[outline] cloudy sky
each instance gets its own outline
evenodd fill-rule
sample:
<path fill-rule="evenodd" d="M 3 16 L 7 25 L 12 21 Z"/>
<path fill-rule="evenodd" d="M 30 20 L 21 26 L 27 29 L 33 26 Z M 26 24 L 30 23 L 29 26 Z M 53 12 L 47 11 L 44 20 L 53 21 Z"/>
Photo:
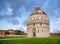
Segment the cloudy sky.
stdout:
<path fill-rule="evenodd" d="M 43 10 L 48 16 L 50 20 L 50 30 L 51 32 L 60 30 L 60 0 L 0 0 L 0 29 L 2 30 L 13 29 L 17 30 L 16 29 L 22 30 L 26 30 L 26 22 L 28 17 L 33 10 L 34 12 L 34 8 L 37 6 L 40 6 L 41 10 Z"/>

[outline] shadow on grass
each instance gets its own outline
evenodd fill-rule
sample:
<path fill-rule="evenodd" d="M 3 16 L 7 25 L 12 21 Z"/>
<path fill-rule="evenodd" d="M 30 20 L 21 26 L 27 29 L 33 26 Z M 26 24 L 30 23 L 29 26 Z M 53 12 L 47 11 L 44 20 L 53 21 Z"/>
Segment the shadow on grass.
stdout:
<path fill-rule="evenodd" d="M 0 40 L 0 44 L 3 44 L 3 41 Z"/>
<path fill-rule="evenodd" d="M 57 42 L 57 44 L 60 44 L 60 39 L 58 39 Z"/>

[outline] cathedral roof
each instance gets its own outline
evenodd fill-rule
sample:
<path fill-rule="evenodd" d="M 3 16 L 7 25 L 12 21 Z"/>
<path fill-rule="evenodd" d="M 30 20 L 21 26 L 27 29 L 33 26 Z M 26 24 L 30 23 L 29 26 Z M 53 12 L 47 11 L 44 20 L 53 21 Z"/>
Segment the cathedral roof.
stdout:
<path fill-rule="evenodd" d="M 39 6 L 36 6 L 35 10 L 41 10 Z"/>
<path fill-rule="evenodd" d="M 36 6 L 35 10 L 33 10 L 35 11 L 31 13 L 31 15 L 38 14 L 46 15 L 46 13 L 45 12 L 41 10 L 39 6 Z"/>

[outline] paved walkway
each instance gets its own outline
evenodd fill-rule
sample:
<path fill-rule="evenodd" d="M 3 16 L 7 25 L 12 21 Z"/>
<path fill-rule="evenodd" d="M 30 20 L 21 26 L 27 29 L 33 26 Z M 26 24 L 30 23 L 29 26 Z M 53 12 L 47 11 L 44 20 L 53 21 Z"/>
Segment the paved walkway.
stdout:
<path fill-rule="evenodd" d="M 6 38 L 4 39 L 0 39 L 1 40 L 16 40 L 23 39 L 27 39 L 25 38 Z"/>

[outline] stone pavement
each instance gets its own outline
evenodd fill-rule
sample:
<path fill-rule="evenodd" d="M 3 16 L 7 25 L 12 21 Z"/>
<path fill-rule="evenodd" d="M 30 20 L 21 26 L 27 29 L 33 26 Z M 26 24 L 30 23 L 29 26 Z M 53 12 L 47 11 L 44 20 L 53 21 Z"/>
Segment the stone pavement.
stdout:
<path fill-rule="evenodd" d="M 1 40 L 16 40 L 23 39 L 27 39 L 25 38 L 7 38 L 5 39 L 0 39 Z"/>

